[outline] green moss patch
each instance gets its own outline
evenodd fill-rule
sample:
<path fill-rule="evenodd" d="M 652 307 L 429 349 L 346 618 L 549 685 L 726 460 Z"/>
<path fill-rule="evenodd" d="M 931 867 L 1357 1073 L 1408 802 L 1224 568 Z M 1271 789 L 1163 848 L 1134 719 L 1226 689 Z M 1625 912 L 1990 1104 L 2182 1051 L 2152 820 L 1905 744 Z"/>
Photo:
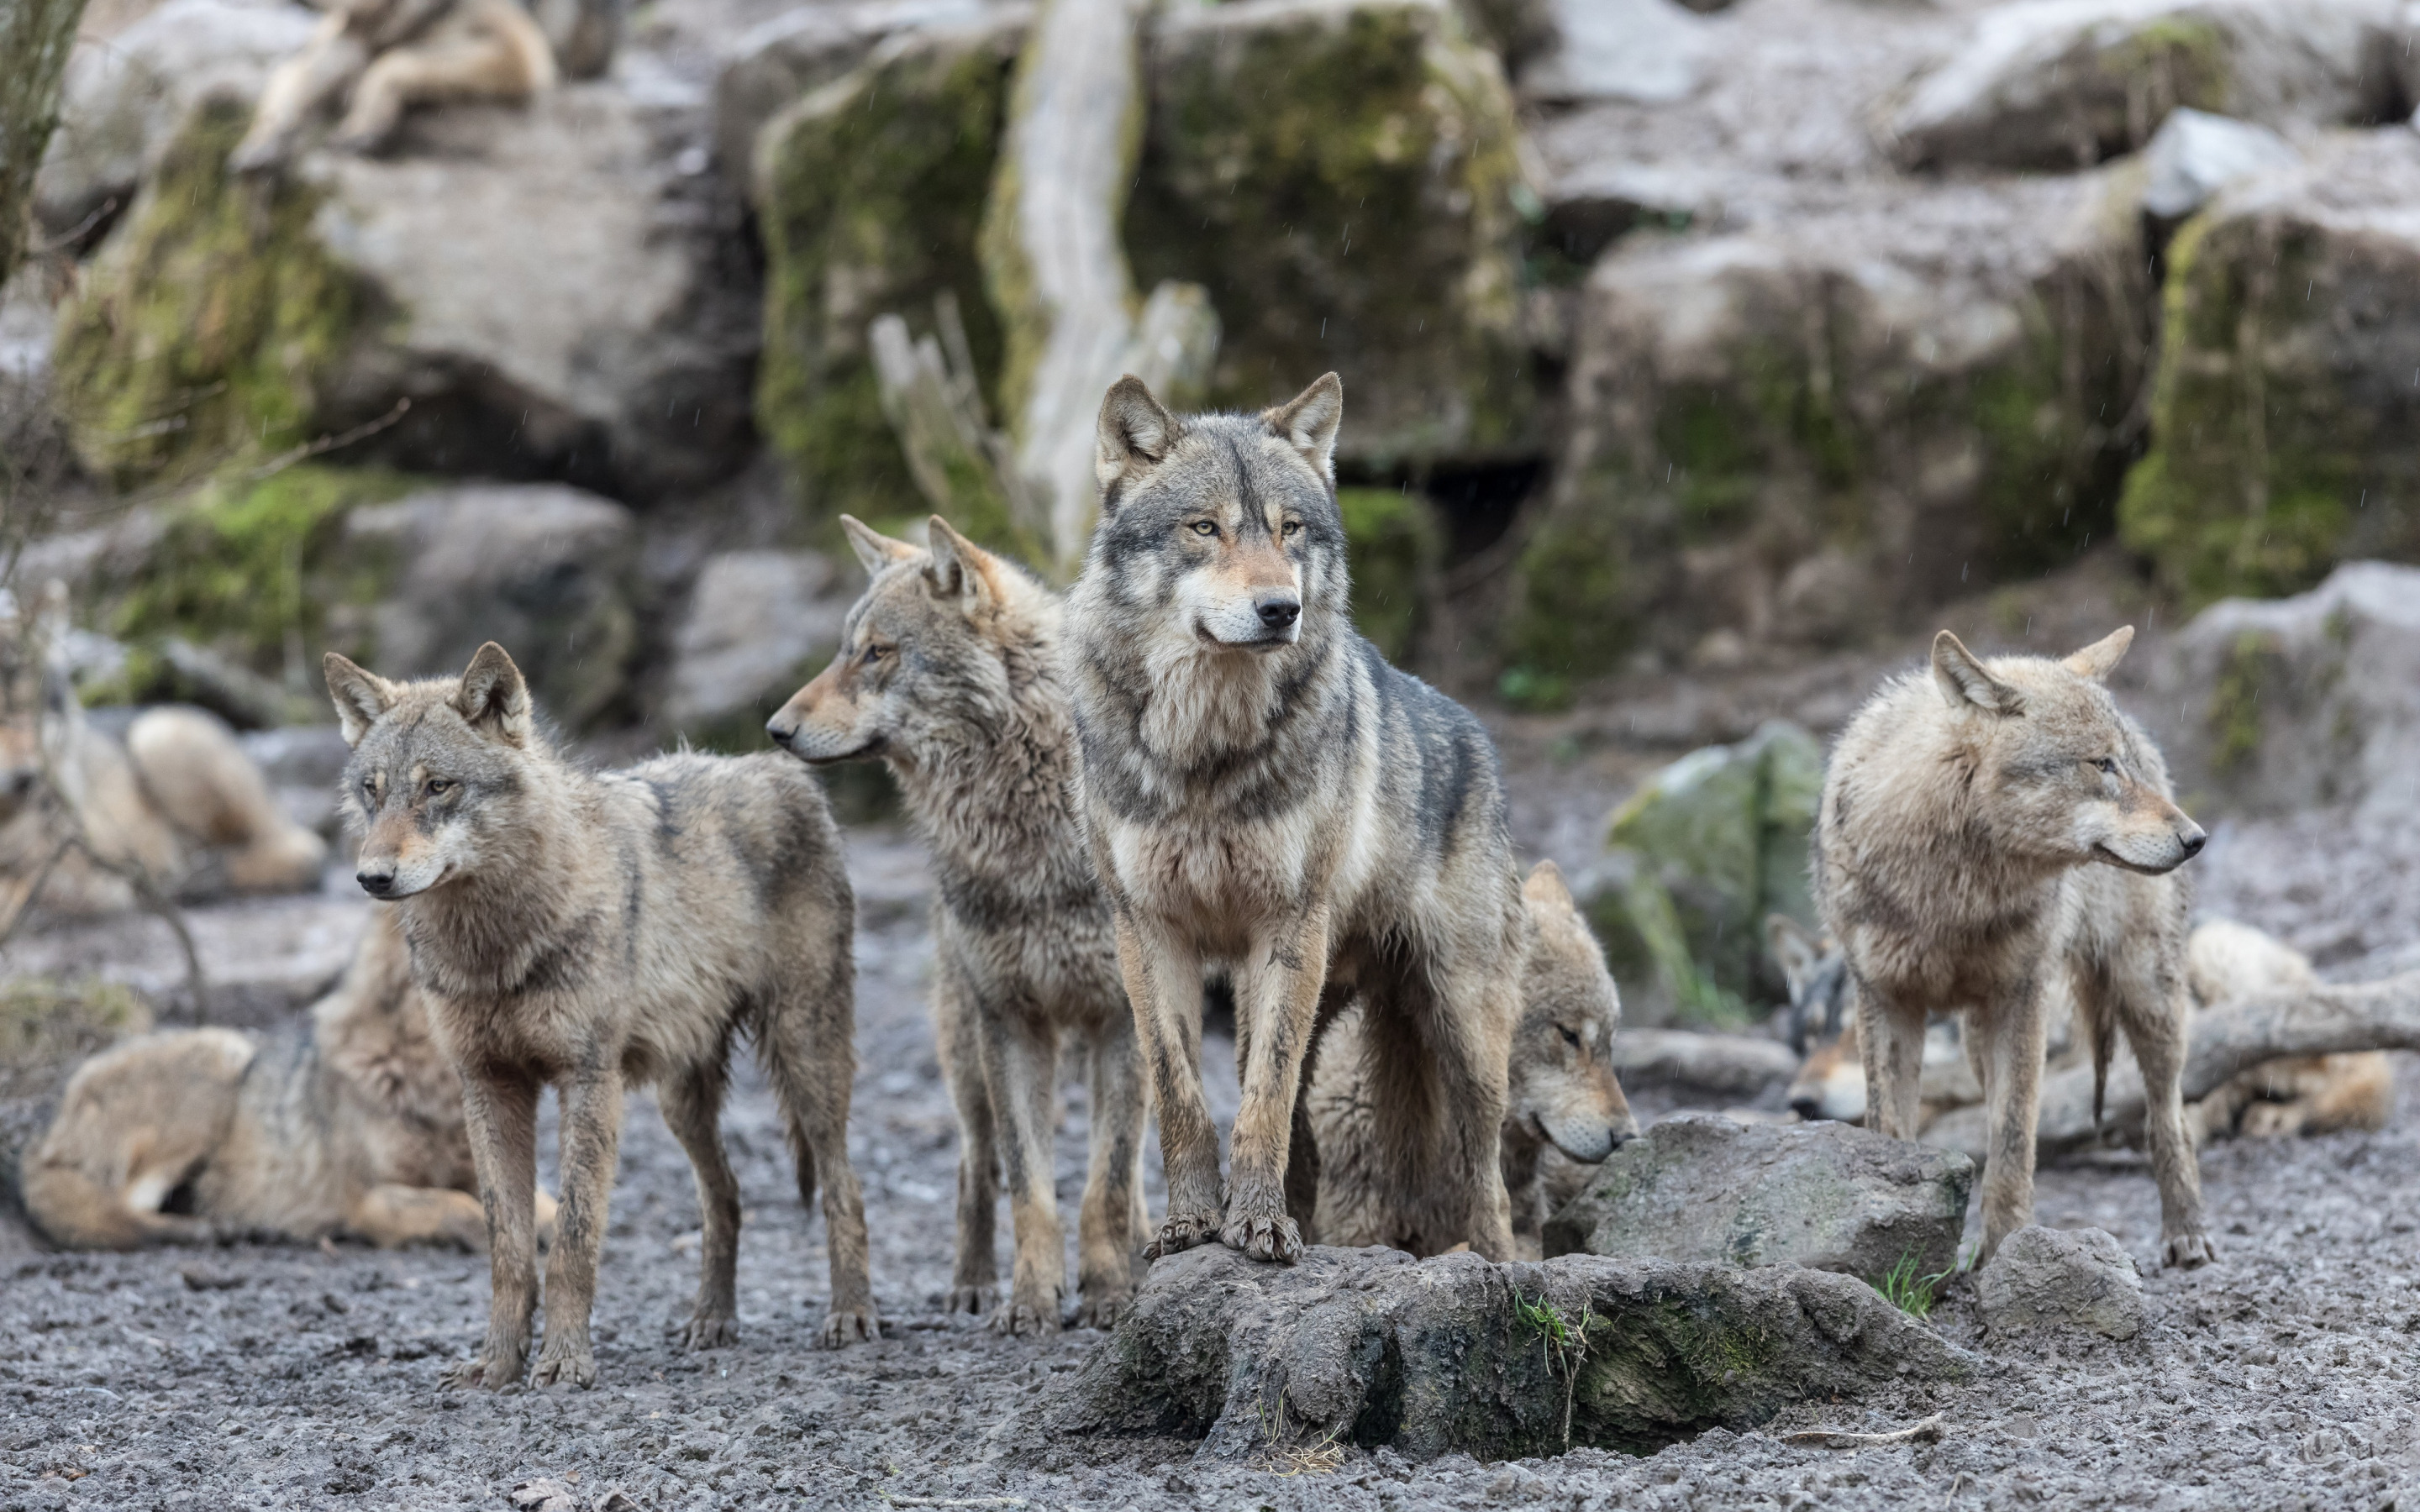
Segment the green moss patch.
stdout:
<path fill-rule="evenodd" d="M 249 107 L 215 98 L 196 109 L 75 298 L 61 310 L 55 356 L 56 388 L 85 465 L 123 486 L 164 475 L 185 476 L 307 441 L 318 432 L 320 385 L 370 316 L 368 295 L 324 250 L 311 229 L 320 194 L 289 176 L 238 177 L 226 169 L 226 158 L 249 126 Z"/>
<path fill-rule="evenodd" d="M 1352 579 L 1353 614 L 1357 628 L 1394 663 L 1410 659 L 1442 554 L 1442 532 L 1434 510 L 1425 498 L 1408 489 L 1348 487 L 1338 489 L 1338 501 L 1344 519 Z"/>

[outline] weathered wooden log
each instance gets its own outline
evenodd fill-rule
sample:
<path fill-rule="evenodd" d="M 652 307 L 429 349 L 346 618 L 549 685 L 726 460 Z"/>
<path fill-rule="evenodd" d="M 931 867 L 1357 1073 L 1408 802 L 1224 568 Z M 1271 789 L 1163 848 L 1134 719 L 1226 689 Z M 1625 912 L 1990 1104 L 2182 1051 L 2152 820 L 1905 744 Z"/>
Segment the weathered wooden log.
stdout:
<path fill-rule="evenodd" d="M 1615 1037 L 1611 1054 L 1616 1074 L 1624 1087 L 1671 1085 L 1731 1099 L 1752 1099 L 1775 1084 L 1788 1081 L 1795 1074 L 1799 1062 L 1785 1044 L 1750 1036 L 1672 1030 L 1625 1029 Z"/>
<path fill-rule="evenodd" d="M 1040 559 L 1029 524 L 1036 517 L 1007 438 L 992 427 L 985 412 L 970 347 L 954 296 L 945 293 L 936 301 L 936 333 L 914 339 L 902 316 L 888 314 L 874 320 L 867 334 L 881 404 L 916 484 L 932 507 L 971 538 L 1030 561 Z"/>

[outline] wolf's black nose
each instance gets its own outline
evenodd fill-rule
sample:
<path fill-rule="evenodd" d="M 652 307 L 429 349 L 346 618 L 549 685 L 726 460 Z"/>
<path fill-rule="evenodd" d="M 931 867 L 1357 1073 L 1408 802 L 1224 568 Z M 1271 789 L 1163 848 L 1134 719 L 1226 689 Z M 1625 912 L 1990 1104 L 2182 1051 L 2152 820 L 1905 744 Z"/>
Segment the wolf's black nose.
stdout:
<path fill-rule="evenodd" d="M 1273 630 L 1281 630 L 1293 625 L 1300 615 L 1300 603 L 1292 594 L 1264 595 L 1256 601 L 1256 611 L 1264 625 Z"/>
<path fill-rule="evenodd" d="M 2190 858 L 2196 856 L 2204 849 L 2207 842 L 2207 833 L 2197 828 L 2180 839 L 2180 845 L 2186 857 Z"/>
<path fill-rule="evenodd" d="M 365 892 L 377 897 L 383 897 L 390 893 L 396 884 L 393 872 L 365 871 L 356 872 L 356 880 Z"/>
<path fill-rule="evenodd" d="M 1817 1121 L 1822 1116 L 1822 1103 L 1820 1098 L 1812 1096 L 1801 1096 L 1791 1101 L 1791 1106 L 1803 1121 Z"/>
<path fill-rule="evenodd" d="M 777 747 L 787 748 L 797 731 L 797 726 L 786 724 L 777 717 L 768 721 L 765 728 L 769 737 Z"/>

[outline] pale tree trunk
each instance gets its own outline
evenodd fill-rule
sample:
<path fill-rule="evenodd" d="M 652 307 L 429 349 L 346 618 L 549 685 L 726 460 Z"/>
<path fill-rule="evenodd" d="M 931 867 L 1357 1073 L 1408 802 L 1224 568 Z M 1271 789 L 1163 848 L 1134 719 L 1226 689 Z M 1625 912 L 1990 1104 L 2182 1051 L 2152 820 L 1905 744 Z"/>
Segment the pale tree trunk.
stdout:
<path fill-rule="evenodd" d="M 23 255 L 35 178 L 54 125 L 59 85 L 85 7 L 85 0 L 0 0 L 0 287 L 5 287 Z"/>
<path fill-rule="evenodd" d="M 1145 99 L 1140 62 L 1140 0 L 1043 0 L 1020 58 L 1007 136 L 981 234 L 986 284 L 1007 332 L 1001 398 L 1031 517 L 1026 527 L 1045 553 L 1045 568 L 1063 579 L 1080 559 L 1095 511 L 1094 420 L 1103 393 L 1126 371 L 1163 390 L 1205 373 L 1218 333 L 1215 316 L 1199 287 L 1162 285 L 1139 317 L 1119 229 L 1141 143 Z"/>

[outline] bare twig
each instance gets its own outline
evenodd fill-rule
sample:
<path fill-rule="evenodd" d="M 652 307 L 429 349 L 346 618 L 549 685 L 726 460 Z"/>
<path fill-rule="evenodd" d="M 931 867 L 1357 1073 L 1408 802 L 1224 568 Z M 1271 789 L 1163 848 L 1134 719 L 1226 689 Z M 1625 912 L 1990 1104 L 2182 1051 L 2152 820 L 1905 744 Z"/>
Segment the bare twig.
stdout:
<path fill-rule="evenodd" d="M 1901 1429 L 1879 1433 L 1857 1432 L 1829 1429 L 1812 1429 L 1784 1435 L 1781 1442 L 1789 1445 L 1837 1448 L 1858 1448 L 1903 1443 L 1938 1442 L 1946 1433 L 1943 1415 L 1936 1413 Z"/>
<path fill-rule="evenodd" d="M 247 482 L 261 481 L 298 463 L 358 442 L 393 426 L 411 409 L 411 400 L 407 396 L 398 398 L 390 410 L 379 418 L 337 434 L 326 435 L 296 447 L 244 474 Z"/>

